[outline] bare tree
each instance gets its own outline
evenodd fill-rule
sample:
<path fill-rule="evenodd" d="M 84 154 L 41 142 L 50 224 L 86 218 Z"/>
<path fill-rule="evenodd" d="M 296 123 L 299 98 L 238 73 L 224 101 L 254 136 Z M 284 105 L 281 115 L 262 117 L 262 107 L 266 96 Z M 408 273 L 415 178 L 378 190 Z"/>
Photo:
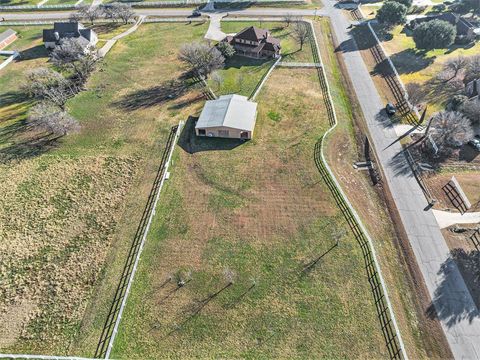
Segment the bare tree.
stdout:
<path fill-rule="evenodd" d="M 418 106 L 424 102 L 426 97 L 426 93 L 422 85 L 418 83 L 414 82 L 406 84 L 406 89 L 410 103 L 414 106 Z"/>
<path fill-rule="evenodd" d="M 478 79 L 480 78 L 480 55 L 474 55 L 476 56 L 469 57 L 469 63 L 467 67 L 466 75 L 464 79 L 465 82 L 469 82 L 473 80 Z"/>
<path fill-rule="evenodd" d="M 444 71 L 446 74 L 450 74 L 450 77 L 445 80 L 447 82 L 456 78 L 461 71 L 467 68 L 469 61 L 466 57 L 462 56 L 457 57 L 449 60 L 444 63 L 443 67 Z"/>
<path fill-rule="evenodd" d="M 81 84 L 85 82 L 90 74 L 95 68 L 97 58 L 93 47 L 89 47 L 85 48 L 78 40 L 74 38 L 66 39 L 61 41 L 60 45 L 55 47 L 51 54 L 51 59 L 54 64 L 63 70 L 72 71 L 73 73 L 74 80 Z"/>
<path fill-rule="evenodd" d="M 476 125 L 480 125 L 480 101 L 477 101 L 473 100 L 471 101 L 465 101 L 462 105 L 460 109 L 461 112 L 467 117 L 471 120 L 472 124 Z"/>
<path fill-rule="evenodd" d="M 286 27 L 289 27 L 290 25 L 293 21 L 293 15 L 290 13 L 286 13 L 283 18 L 283 20 L 286 25 Z"/>
<path fill-rule="evenodd" d="M 194 42 L 189 44 L 184 44 L 181 48 L 178 56 L 180 60 L 186 63 L 194 73 L 195 73 L 202 79 L 206 78 L 213 71 L 223 67 L 225 59 L 219 50 L 214 47 L 209 47 L 208 45 Z"/>
<path fill-rule="evenodd" d="M 308 26 L 305 22 L 301 21 L 297 22 L 296 22 L 293 28 L 292 35 L 294 39 L 295 39 L 300 46 L 300 50 L 302 50 L 304 45 L 309 38 L 309 31 Z"/>
<path fill-rule="evenodd" d="M 452 148 L 460 146 L 472 138 L 474 134 L 470 121 L 459 112 L 453 111 L 442 111 L 437 113 L 433 117 L 429 133 L 439 147 L 441 152 L 448 153 Z"/>
<path fill-rule="evenodd" d="M 130 5 L 122 3 L 115 2 L 107 5 L 103 7 L 103 11 L 105 15 L 105 17 L 115 21 L 120 18 L 124 23 L 127 24 L 129 20 L 133 18 L 135 14 Z"/>
<path fill-rule="evenodd" d="M 234 283 L 236 275 L 234 271 L 229 268 L 225 268 L 223 274 L 226 281 L 228 285 L 232 285 Z"/>
<path fill-rule="evenodd" d="M 218 72 L 216 71 L 211 74 L 211 80 L 215 85 L 216 90 L 217 92 L 220 88 L 223 82 L 223 78 L 221 74 Z"/>
<path fill-rule="evenodd" d="M 75 13 L 71 13 L 69 17 L 69 22 L 79 22 L 81 21 L 83 17 L 80 12 L 73 12 Z"/>
<path fill-rule="evenodd" d="M 26 94 L 39 100 L 47 100 L 64 110 L 67 100 L 76 93 L 76 92 L 70 81 L 66 79 L 63 75 L 53 70 L 42 67 L 26 72 L 26 80 L 24 84 L 22 84 L 22 89 Z"/>
<path fill-rule="evenodd" d="M 59 135 L 60 137 L 79 130 L 80 126 L 77 120 L 72 117 L 66 112 L 50 102 L 42 101 L 34 106 L 29 112 L 27 121 L 32 126 L 40 130 L 46 131 L 51 134 Z"/>
<path fill-rule="evenodd" d="M 94 21 L 101 17 L 102 15 L 102 9 L 97 6 L 92 6 L 84 5 L 79 8 L 79 13 L 82 18 L 88 19 L 91 23 L 93 26 Z"/>

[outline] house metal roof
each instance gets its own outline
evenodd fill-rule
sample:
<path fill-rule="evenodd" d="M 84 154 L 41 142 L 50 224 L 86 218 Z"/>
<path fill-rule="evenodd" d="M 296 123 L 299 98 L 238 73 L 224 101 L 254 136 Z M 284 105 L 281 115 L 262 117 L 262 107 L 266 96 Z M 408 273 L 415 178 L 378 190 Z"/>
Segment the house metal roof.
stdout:
<path fill-rule="evenodd" d="M 224 95 L 217 99 L 207 101 L 197 122 L 196 127 L 197 128 L 225 127 L 248 131 L 253 131 L 256 119 L 257 103 L 249 101 L 247 97 L 234 94 L 229 95 Z"/>
<path fill-rule="evenodd" d="M 53 42 L 57 41 L 55 34 L 57 32 L 60 39 L 69 38 L 76 38 L 80 40 L 82 44 L 88 44 L 92 37 L 93 30 L 85 28 L 81 23 L 75 22 L 54 22 L 54 29 L 43 29 L 43 42 Z"/>

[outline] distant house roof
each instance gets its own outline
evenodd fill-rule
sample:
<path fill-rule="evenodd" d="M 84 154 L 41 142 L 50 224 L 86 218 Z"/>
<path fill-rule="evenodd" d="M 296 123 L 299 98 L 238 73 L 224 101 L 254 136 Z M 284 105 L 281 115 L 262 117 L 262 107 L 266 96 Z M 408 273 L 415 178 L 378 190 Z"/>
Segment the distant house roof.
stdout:
<path fill-rule="evenodd" d="M 468 21 L 464 18 L 457 14 L 451 12 L 447 12 L 438 15 L 419 17 L 414 20 L 415 23 L 419 23 L 431 21 L 436 19 L 440 20 L 445 21 L 455 26 L 457 31 L 457 36 L 470 35 L 474 34 L 475 26 Z"/>
<path fill-rule="evenodd" d="M 1 33 L 0 36 L 0 43 L 5 40 L 9 38 L 11 36 L 16 34 L 16 32 L 15 31 L 11 29 L 7 29 L 7 30 Z"/>
<path fill-rule="evenodd" d="M 211 100 L 207 101 L 197 122 L 196 128 L 225 127 L 248 131 L 253 131 L 255 124 L 257 107 L 257 103 L 249 101 L 247 97 L 234 94 L 229 95 L 224 95 L 215 100 Z"/>
<path fill-rule="evenodd" d="M 254 25 L 249 27 L 245 28 L 235 35 L 233 36 L 227 36 L 224 41 L 231 43 L 235 39 L 239 39 L 251 41 L 258 43 L 260 43 L 251 51 L 255 52 L 259 52 L 262 50 L 266 50 L 274 52 L 278 52 L 281 48 L 280 44 L 280 40 L 271 36 L 268 30 L 255 27 Z M 244 46 L 248 46 L 248 44 L 241 44 Z"/>
<path fill-rule="evenodd" d="M 268 37 L 269 34 L 267 30 L 255 27 L 256 26 L 252 26 L 244 29 L 235 35 L 235 38 L 238 38 L 257 42 Z"/>
<path fill-rule="evenodd" d="M 85 28 L 81 23 L 77 22 L 54 22 L 54 29 L 43 29 L 43 42 L 56 42 L 62 39 L 69 38 L 77 38 L 82 45 L 88 45 L 93 36 L 94 32 L 93 30 Z"/>

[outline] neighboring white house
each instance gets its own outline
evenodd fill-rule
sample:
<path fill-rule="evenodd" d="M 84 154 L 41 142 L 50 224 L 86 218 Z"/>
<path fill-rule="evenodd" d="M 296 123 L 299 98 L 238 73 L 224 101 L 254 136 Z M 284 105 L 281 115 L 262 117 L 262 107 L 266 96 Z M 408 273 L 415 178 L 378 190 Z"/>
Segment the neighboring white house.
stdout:
<path fill-rule="evenodd" d="M 229 138 L 248 139 L 252 139 L 257 113 L 257 103 L 249 101 L 247 97 L 234 94 L 229 95 L 224 95 L 215 100 L 211 100 L 207 101 L 197 122 L 195 128 L 196 135 L 200 136 Z"/>
<path fill-rule="evenodd" d="M 98 41 L 97 35 L 92 29 L 88 29 L 84 27 L 81 23 L 77 22 L 54 22 L 54 29 L 43 29 L 43 40 L 46 48 L 50 49 L 54 49 L 58 45 L 62 39 L 74 38 L 86 49 L 95 46 Z"/>

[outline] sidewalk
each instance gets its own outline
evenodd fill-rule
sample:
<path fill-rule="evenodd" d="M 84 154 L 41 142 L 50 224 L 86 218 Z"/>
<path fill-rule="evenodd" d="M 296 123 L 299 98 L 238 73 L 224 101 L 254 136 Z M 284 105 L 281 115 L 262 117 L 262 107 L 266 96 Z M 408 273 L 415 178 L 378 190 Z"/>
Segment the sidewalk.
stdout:
<path fill-rule="evenodd" d="M 362 57 L 349 33 L 349 21 L 340 10 L 334 7 L 335 1 L 325 0 L 323 9 L 332 20 L 332 25 L 357 96 L 388 185 L 398 209 L 400 216 L 437 314 L 445 333 L 454 357 L 458 359 L 480 359 L 480 314 L 455 263 L 451 261 L 449 251 L 432 210 L 425 210 L 428 204 L 422 191 L 405 159 L 394 127 L 382 124 L 385 120 L 379 112 L 384 106 Z"/>

